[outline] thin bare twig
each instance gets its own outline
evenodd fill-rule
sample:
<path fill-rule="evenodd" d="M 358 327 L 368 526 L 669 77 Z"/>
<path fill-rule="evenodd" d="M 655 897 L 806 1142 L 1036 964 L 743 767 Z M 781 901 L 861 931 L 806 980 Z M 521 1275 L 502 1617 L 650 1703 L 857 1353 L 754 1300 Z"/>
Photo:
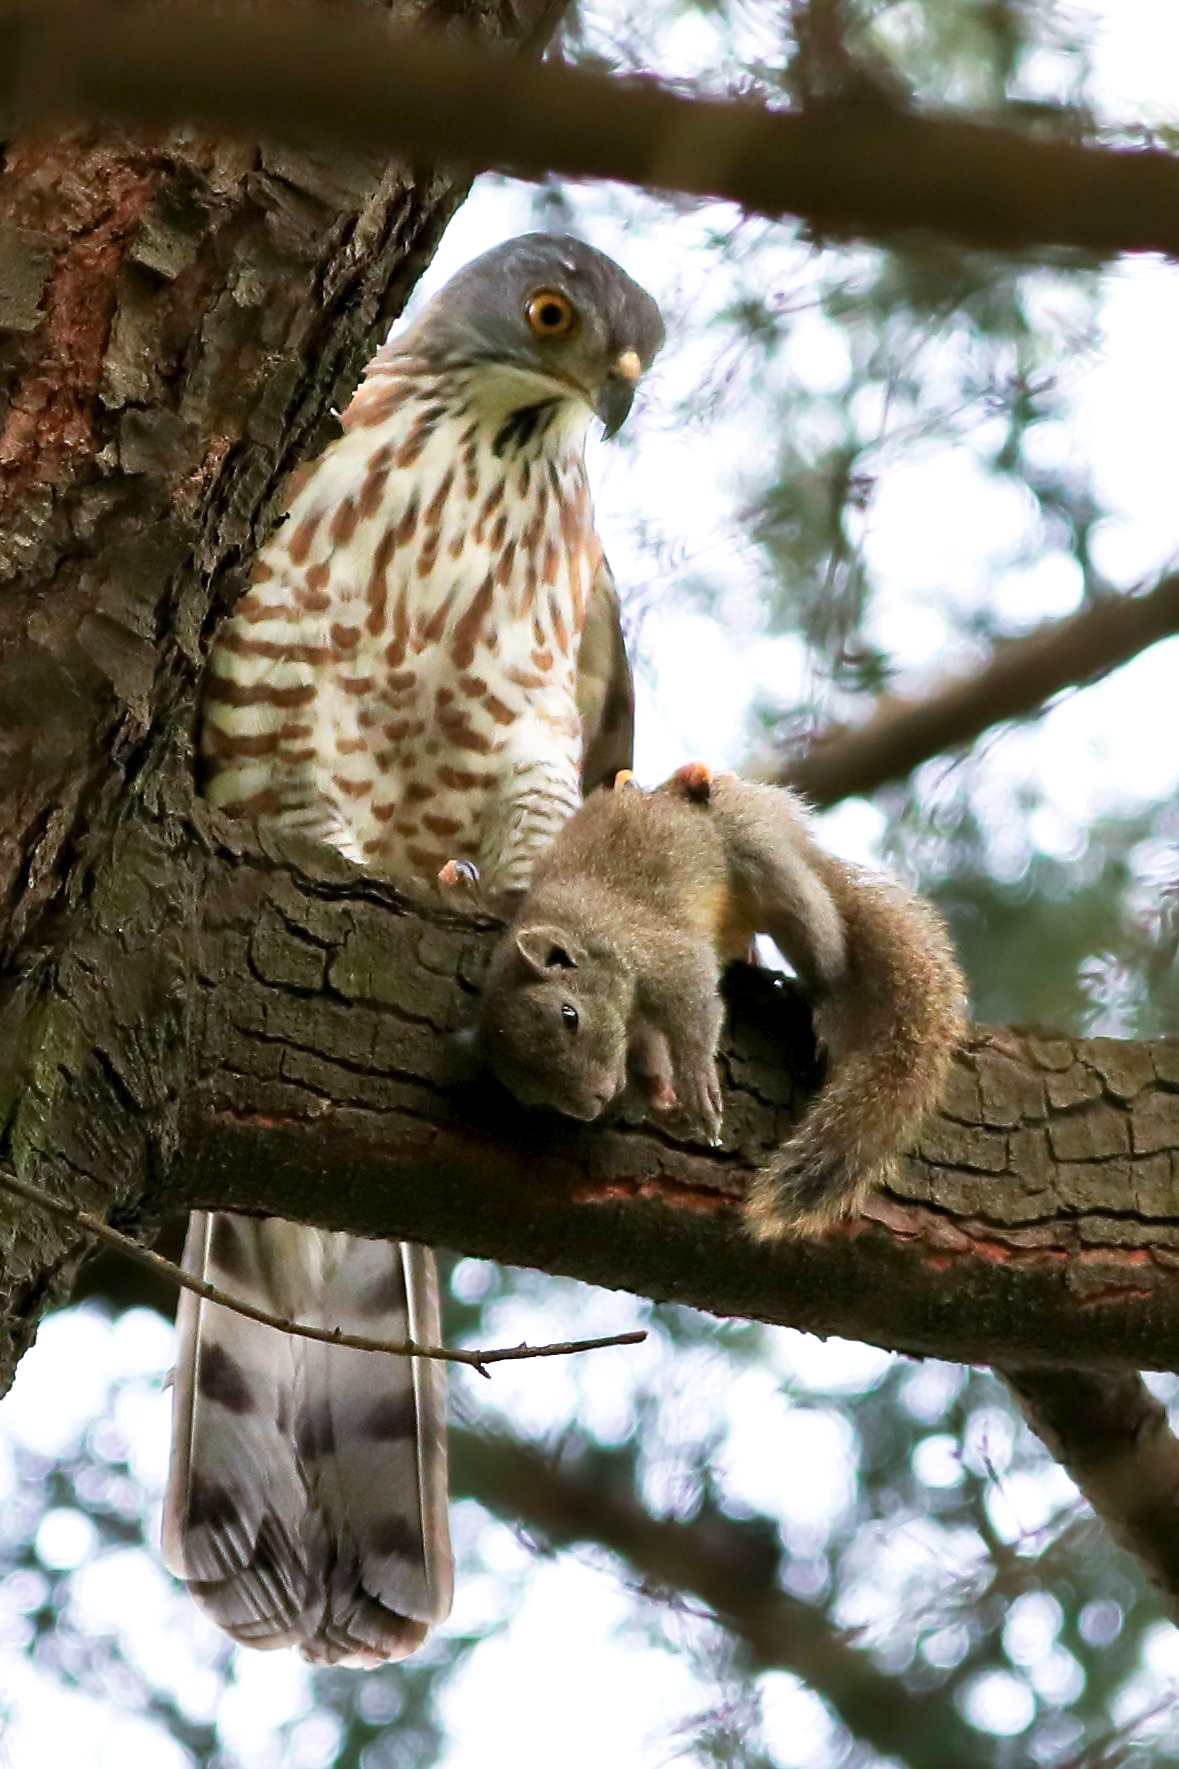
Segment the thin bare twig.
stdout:
<path fill-rule="evenodd" d="M 979 246 L 1008 249 L 1068 246 L 1103 255 L 1145 250 L 1179 256 L 1179 158 L 1162 150 L 1093 145 L 946 115 L 920 115 L 878 93 L 871 104 L 847 95 L 793 112 L 754 102 L 689 98 L 649 80 L 622 80 L 554 63 L 532 65 L 433 33 L 392 32 L 384 15 L 349 16 L 338 7 L 152 8 L 101 0 L 8 0 L 0 9 L 0 123 L 30 125 L 77 115 L 159 126 L 190 122 L 320 146 L 360 149 L 536 177 L 548 172 L 595 177 L 735 201 L 752 213 L 801 215 L 825 230 L 888 236 L 898 230 L 929 229 Z"/>
<path fill-rule="evenodd" d="M 124 1254 L 178 1286 L 245 1317 L 285 1333 L 351 1349 L 461 1363 L 489 1377 L 486 1366 L 495 1363 L 579 1353 L 601 1348 L 641 1343 L 647 1334 L 640 1330 L 585 1340 L 471 1351 L 424 1345 L 411 1340 L 390 1342 L 295 1322 L 240 1300 L 228 1292 L 184 1272 L 176 1263 L 146 1248 L 87 1211 L 53 1196 L 41 1188 L 0 1168 L 0 1187 L 46 1210 Z"/>

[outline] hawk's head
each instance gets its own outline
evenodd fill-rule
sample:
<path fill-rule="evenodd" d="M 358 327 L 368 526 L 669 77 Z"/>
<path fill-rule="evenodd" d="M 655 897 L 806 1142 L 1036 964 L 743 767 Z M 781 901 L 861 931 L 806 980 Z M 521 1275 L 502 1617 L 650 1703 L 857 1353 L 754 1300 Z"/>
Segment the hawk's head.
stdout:
<path fill-rule="evenodd" d="M 628 414 L 637 383 L 664 341 L 664 327 L 655 301 L 610 258 L 573 236 L 535 233 L 504 242 L 468 264 L 439 292 L 400 342 L 445 367 L 486 367 L 488 397 L 502 401 L 505 413 L 520 404 L 554 398 L 584 403 L 603 420 L 608 436 L 618 430 Z"/>

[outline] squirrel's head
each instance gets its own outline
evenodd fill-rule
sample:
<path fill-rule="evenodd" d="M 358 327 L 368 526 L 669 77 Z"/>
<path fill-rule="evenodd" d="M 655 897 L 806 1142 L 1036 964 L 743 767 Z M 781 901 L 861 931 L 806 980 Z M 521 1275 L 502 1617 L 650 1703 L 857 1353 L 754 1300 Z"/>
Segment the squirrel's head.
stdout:
<path fill-rule="evenodd" d="M 525 1105 L 546 1107 L 584 1121 L 592 1120 L 625 1089 L 627 1077 L 627 1010 L 631 985 L 617 965 L 591 955 L 577 939 L 557 927 L 533 925 L 509 930 L 493 958 L 482 1003 L 478 1037 L 480 1051 L 499 1080 Z"/>

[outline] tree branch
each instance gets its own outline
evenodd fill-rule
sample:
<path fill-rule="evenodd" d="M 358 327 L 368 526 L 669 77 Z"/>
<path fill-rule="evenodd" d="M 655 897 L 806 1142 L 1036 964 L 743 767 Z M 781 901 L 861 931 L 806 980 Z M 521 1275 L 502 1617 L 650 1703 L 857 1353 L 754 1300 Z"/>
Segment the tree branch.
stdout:
<path fill-rule="evenodd" d="M 463 1080 L 450 1032 L 466 1018 L 492 935 L 443 910 L 408 913 L 397 895 L 306 844 L 297 867 L 289 842 L 266 858 L 212 856 L 201 887 L 200 985 L 189 1088 L 178 1112 L 177 1154 L 150 1194 L 155 1206 L 195 1205 L 276 1214 L 355 1232 L 418 1239 L 677 1302 L 966 1361 L 1179 1368 L 1179 1218 L 1174 1205 L 1179 1126 L 1179 1046 L 980 1031 L 969 1045 L 919 1149 L 864 1217 L 818 1241 L 770 1249 L 750 1243 L 737 1206 L 759 1153 L 780 1141 L 814 1081 L 810 1018 L 795 996 L 752 972 L 732 1002 L 725 1148 L 717 1155 L 679 1145 L 643 1124 L 585 1128 L 519 1109 L 489 1083 Z M 56 1146 L 72 1151 L 80 1138 L 63 1116 Z"/>
<path fill-rule="evenodd" d="M 909 114 L 878 98 L 871 104 L 842 99 L 795 114 L 754 103 L 691 99 L 647 81 L 624 81 L 560 65 L 530 67 L 439 36 L 391 36 L 383 21 L 350 17 L 336 10 L 253 8 L 241 15 L 180 7 L 162 14 L 123 4 L 11 0 L 0 15 L 0 115 L 30 123 L 70 114 L 152 124 L 192 121 L 278 138 L 452 160 L 470 168 L 610 179 L 737 202 L 751 212 L 801 215 L 821 228 L 877 236 L 925 228 L 977 246 L 1004 249 L 1067 246 L 1102 255 L 1140 251 L 1179 252 L 1179 161 L 1163 151 L 1079 145 L 979 122 Z"/>
<path fill-rule="evenodd" d="M 805 794 L 812 803 L 825 807 L 851 795 L 870 794 L 886 783 L 904 778 L 923 762 L 973 741 L 994 725 L 1034 714 L 1060 691 L 1094 683 L 1156 642 L 1179 632 L 1179 577 L 1168 577 L 1144 594 L 1105 597 L 1066 619 L 1045 623 L 1027 636 L 997 644 L 991 660 L 974 675 L 949 680 L 921 700 L 884 698 L 868 721 L 858 728 L 837 727 L 809 738 L 801 755 L 786 754 L 770 777 Z"/>
<path fill-rule="evenodd" d="M 1173 1613 L 1179 1609 L 1179 1531 L 1175 1528 L 1179 1501 L 1179 1443 L 1169 1427 L 1166 1410 L 1136 1373 L 1024 1366 L 1001 1371 L 1028 1422 L 1073 1479 L 1120 1545 L 1136 1556 L 1168 1599 Z"/>
<path fill-rule="evenodd" d="M 757 1667 L 791 1671 L 822 1697 L 852 1734 L 875 1751 L 915 1769 L 972 1769 L 978 1764 L 977 1735 L 964 1729 L 955 1698 L 967 1680 L 991 1662 L 995 1635 L 1016 1596 L 1068 1573 L 1088 1547 L 1085 1522 L 1063 1510 L 1043 1534 L 1044 1545 L 1038 1554 L 1002 1545 L 991 1552 L 989 1579 L 962 1583 L 954 1602 L 972 1624 L 970 1651 L 943 1684 L 910 1690 L 899 1676 L 883 1677 L 851 1632 L 834 1626 L 827 1606 L 799 1601 L 779 1587 L 781 1547 L 776 1523 L 762 1515 L 736 1520 L 709 1503 L 690 1518 L 654 1517 L 639 1498 L 623 1456 L 606 1451 L 552 1452 L 497 1431 L 459 1426 L 451 1432 L 453 1489 L 560 1550 L 580 1544 L 606 1547 L 650 1594 L 696 1596 L 748 1651 Z"/>

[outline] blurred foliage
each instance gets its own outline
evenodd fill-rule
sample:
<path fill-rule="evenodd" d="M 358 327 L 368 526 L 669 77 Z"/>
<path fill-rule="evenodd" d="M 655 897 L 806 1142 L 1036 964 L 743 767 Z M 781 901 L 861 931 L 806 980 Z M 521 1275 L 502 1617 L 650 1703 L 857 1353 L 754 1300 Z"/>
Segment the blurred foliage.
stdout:
<path fill-rule="evenodd" d="M 677 286 L 670 331 L 694 337 L 664 424 L 707 439 L 732 494 L 716 532 L 693 546 L 676 503 L 635 526 L 635 547 L 652 565 L 631 606 L 675 595 L 732 628 L 797 645 L 781 691 L 760 690 L 751 749 L 758 763 L 817 727 L 867 718 L 879 696 L 935 682 L 942 662 L 968 672 L 997 644 L 1036 625 L 1037 583 L 1053 573 L 1055 617 L 1067 583 L 1073 606 L 1135 586 L 1096 542 L 1112 517 L 1070 432 L 1078 388 L 1102 359 L 1106 274 L 1076 253 L 990 254 L 918 237 L 865 247 L 713 209 L 697 216 L 696 282 Z M 1129 1036 L 1179 1031 L 1177 818 L 1170 798 L 1149 803 L 1130 779 L 1122 803 L 1062 811 L 1026 745 L 1012 748 L 1000 726 L 964 757 L 930 764 L 908 790 L 882 793 L 879 849 L 944 906 L 966 962 L 978 1017 Z M 1135 139 L 1133 119 L 1099 108 L 1090 55 L 1102 29 L 1100 10 L 1029 0 L 805 0 L 779 10 L 724 0 L 696 8 L 672 1 L 619 14 L 585 6 L 569 36 L 574 49 L 622 65 L 656 65 L 678 22 L 685 65 L 712 87 L 818 99 L 952 105 L 1067 138 Z M 939 589 L 926 550 L 919 486 L 944 487 L 948 472 L 1000 515 L 993 537 L 978 518 L 976 567 Z M 668 225 L 665 204 L 613 194 L 610 206 L 634 241 Z M 593 194 L 554 188 L 541 196 L 537 210 L 590 226 L 605 213 Z M 896 552 L 898 486 L 911 519 L 912 585 Z M 708 15 L 713 53 L 705 62 L 684 19 Z M 933 534 L 946 525 L 933 489 L 926 518 Z"/>
<path fill-rule="evenodd" d="M 1080 269 L 1071 276 L 930 244 L 886 252 L 857 251 L 850 267 L 842 253 L 823 252 L 812 292 L 811 329 L 819 336 L 822 321 L 837 329 L 847 348 L 847 377 L 832 391 L 816 392 L 797 382 L 783 387 L 772 432 L 781 438 L 766 481 L 751 492 L 742 513 L 766 562 L 766 616 L 769 630 L 796 629 L 814 653 L 814 669 L 854 693 L 879 693 L 893 673 L 889 657 L 864 637 L 876 587 L 866 536 L 870 533 L 874 494 L 887 472 L 918 452 L 957 444 L 972 449 L 982 470 L 1025 486 L 1040 516 L 1039 550 L 1065 548 L 1078 560 L 1086 596 L 1106 588 L 1089 558 L 1088 537 L 1098 513 L 1089 485 L 1071 462 L 1040 468 L 1028 456 L 1029 432 L 1058 418 L 1062 380 L 1095 349 L 1096 284 L 1092 275 Z M 722 320 L 751 329 L 750 349 L 762 352 L 767 376 L 798 318 L 794 305 L 778 313 L 746 289 Z M 993 637 L 996 624 L 983 606 L 965 624 L 975 637 Z"/>
<path fill-rule="evenodd" d="M 1179 968 L 1175 965 L 1173 897 L 1170 916 L 1164 882 L 1168 864 L 1173 868 L 1179 827 L 1179 808 L 1169 804 L 1094 820 L 1071 854 L 1046 854 L 1027 842 L 1018 877 L 999 876 L 987 865 L 989 838 L 969 802 L 958 802 L 956 825 L 938 841 L 936 859 L 927 845 L 918 872 L 948 917 L 971 981 L 974 1017 L 989 1022 L 1032 1024 L 1083 1033 L 1145 1037 L 1160 1036 L 1179 1027 Z"/>
<path fill-rule="evenodd" d="M 565 1558 L 630 1590 L 629 1614 L 608 1653 L 674 1655 L 692 1668 L 692 1701 L 684 1712 L 662 1714 L 651 1762 L 777 1769 L 779 1764 L 865 1765 L 879 1761 L 838 1719 L 858 1712 L 853 1663 L 860 1652 L 914 1698 L 920 1723 L 902 1760 L 913 1769 L 1179 1763 L 1179 1733 L 1149 1666 L 1164 1624 L 1162 1604 L 1094 1521 L 1080 1517 L 1068 1483 L 1014 1418 L 1001 1385 L 988 1374 L 865 1351 L 852 1363 L 765 1328 L 733 1327 L 635 1303 L 654 1333 L 655 1353 L 642 1377 L 623 1378 L 628 1429 L 608 1444 L 586 1422 L 585 1402 L 618 1405 L 618 1377 L 579 1373 L 555 1410 L 548 1458 L 577 1488 Z M 261 1674 L 277 1661 L 234 1649 L 205 1624 L 153 1561 L 154 1508 L 130 1429 L 159 1401 L 159 1373 L 112 1373 L 99 1417 L 62 1426 L 54 1455 L 27 1443 L 37 1351 L 19 1377 L 26 1394 L 13 1426 L 0 1414 L 0 1668 L 22 1653 L 46 1687 L 84 1692 L 103 1711 L 159 1728 L 168 1769 L 419 1769 L 445 1761 L 446 1690 L 466 1661 L 528 1601 L 530 1556 L 516 1543 L 522 1577 L 503 1579 L 503 1524 L 463 1502 L 480 1464 L 477 1434 L 455 1459 L 460 1578 L 500 1586 L 486 1621 L 404 1664 L 369 1673 L 293 1671 L 276 1693 Z M 590 1492 L 674 1519 L 740 1567 L 751 1609 L 783 1592 L 828 1666 L 827 1684 L 786 1694 L 816 1749 L 783 1757 L 782 1668 L 768 1677 L 737 1631 L 720 1627 L 694 1598 L 595 1548 Z M 751 1484 L 782 1491 L 767 1508 L 751 1500 L 748 1424 L 734 1426 L 734 1385 L 745 1381 L 769 1432 L 766 1444 L 846 1440 L 852 1454 L 844 1489 L 816 1508 L 792 1495 L 790 1477 Z M 142 1317 L 126 1316 L 112 1335 L 92 1303 L 59 1318 L 46 1362 L 85 1364 L 85 1342 L 109 1359 Z M 459 1294 L 487 1284 L 484 1305 L 458 1304 L 486 1338 L 506 1301 L 493 1267 L 466 1260 L 456 1274 Z M 584 1304 L 582 1287 L 522 1274 L 525 1304 L 572 1320 Z M 520 1526 L 536 1566 L 552 1553 L 520 1494 Z M 261 1722 L 243 1718 L 243 1703 L 271 1714 L 264 1751 L 241 1743 Z M 1110 1716 L 1146 1718 L 1120 1736 Z"/>

